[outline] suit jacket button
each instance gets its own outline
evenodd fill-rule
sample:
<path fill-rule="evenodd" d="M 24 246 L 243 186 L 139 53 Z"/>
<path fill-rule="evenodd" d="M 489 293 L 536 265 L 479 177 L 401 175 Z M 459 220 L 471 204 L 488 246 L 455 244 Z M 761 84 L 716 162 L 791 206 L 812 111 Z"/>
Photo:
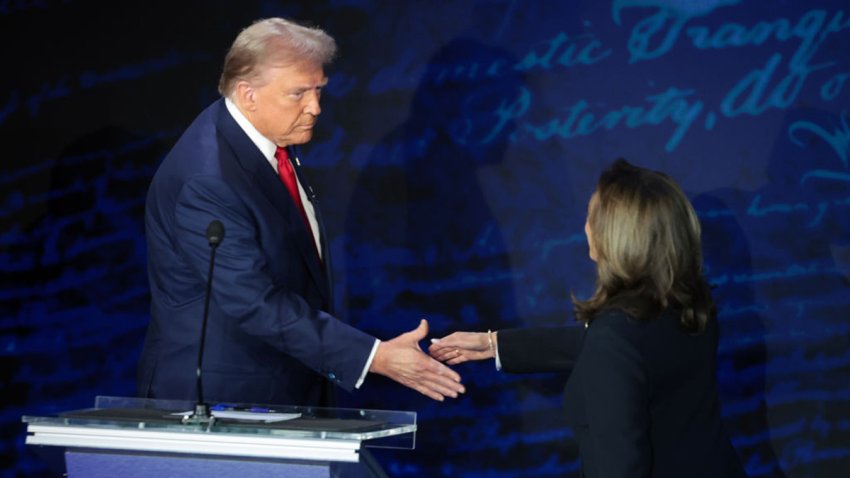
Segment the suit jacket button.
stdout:
<path fill-rule="evenodd" d="M 328 373 L 328 378 L 333 381 L 337 380 L 336 379 L 336 375 L 332 372 Z"/>

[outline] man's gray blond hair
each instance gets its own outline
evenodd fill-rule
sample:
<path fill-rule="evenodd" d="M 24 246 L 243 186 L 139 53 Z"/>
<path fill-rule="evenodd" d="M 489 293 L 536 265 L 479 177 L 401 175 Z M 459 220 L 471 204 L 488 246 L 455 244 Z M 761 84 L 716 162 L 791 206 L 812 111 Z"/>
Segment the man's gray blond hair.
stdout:
<path fill-rule="evenodd" d="M 324 66 L 332 61 L 336 52 L 336 44 L 333 38 L 321 29 L 303 26 L 282 18 L 270 18 L 257 21 L 240 32 L 226 55 L 218 87 L 220 93 L 226 97 L 231 96 L 237 83 L 242 80 L 252 82 L 258 79 L 268 67 L 289 65 L 301 62 Z"/>

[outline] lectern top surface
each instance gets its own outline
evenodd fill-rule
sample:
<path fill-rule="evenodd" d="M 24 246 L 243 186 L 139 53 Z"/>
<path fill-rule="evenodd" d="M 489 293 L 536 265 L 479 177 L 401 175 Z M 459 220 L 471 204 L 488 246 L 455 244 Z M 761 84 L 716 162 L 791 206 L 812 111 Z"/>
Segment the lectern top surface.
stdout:
<path fill-rule="evenodd" d="M 174 433 L 269 436 L 300 438 L 313 438 L 362 441 L 413 433 L 416 429 L 416 413 L 412 412 L 247 404 L 212 404 L 212 413 L 215 418 L 211 423 L 199 424 L 185 424 L 182 417 L 194 408 L 194 403 L 182 401 L 159 400 L 119 397 L 98 397 L 94 408 L 68 411 L 53 417 L 24 416 L 23 421 L 30 424 L 75 427 L 83 426 L 91 428 L 165 431 Z"/>

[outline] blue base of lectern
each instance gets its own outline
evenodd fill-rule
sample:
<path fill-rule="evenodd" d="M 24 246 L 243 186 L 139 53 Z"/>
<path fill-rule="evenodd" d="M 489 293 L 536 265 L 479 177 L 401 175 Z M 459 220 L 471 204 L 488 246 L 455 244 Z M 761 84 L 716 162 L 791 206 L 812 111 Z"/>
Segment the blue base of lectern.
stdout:
<path fill-rule="evenodd" d="M 234 405 L 210 423 L 187 423 L 182 418 L 191 403 L 121 397 L 97 397 L 95 408 L 65 412 L 55 417 L 21 417 L 27 425 L 27 444 L 40 448 L 63 449 L 67 478 L 143 478 L 154 477 L 207 478 L 211 477 L 232 478 L 284 477 L 303 478 L 386 478 L 386 474 L 364 445 L 413 449 L 415 441 L 415 413 L 356 409 L 329 409 L 275 405 L 271 411 L 267 405 Z"/>
<path fill-rule="evenodd" d="M 70 450 L 65 453 L 67 478 L 148 478 L 152 477 L 165 478 L 259 478 L 276 477 L 299 478 L 363 478 L 375 476 L 366 466 L 359 463 L 299 462 L 283 460 L 278 461 L 254 460 L 240 458 L 228 459 L 216 457 L 158 454 L 133 454 L 78 450 Z"/>

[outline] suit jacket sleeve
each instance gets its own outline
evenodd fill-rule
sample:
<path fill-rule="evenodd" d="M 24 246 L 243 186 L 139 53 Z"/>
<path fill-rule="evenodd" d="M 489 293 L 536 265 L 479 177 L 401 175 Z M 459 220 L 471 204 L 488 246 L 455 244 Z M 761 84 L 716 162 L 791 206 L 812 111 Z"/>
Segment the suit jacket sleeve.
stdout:
<path fill-rule="evenodd" d="M 177 231 L 174 244 L 196 269 L 198 274 L 207 280 L 210 249 L 204 232 L 211 221 L 218 218 L 226 227 L 224 238 L 218 247 L 213 278 L 212 300 L 229 317 L 239 321 L 239 326 L 245 333 L 257 337 L 315 370 L 345 389 L 351 390 L 360 376 L 374 343 L 374 338 L 336 319 L 323 311 L 312 308 L 303 298 L 273 281 L 269 273 L 268 258 L 258 240 L 252 215 L 238 196 L 222 179 L 211 175 L 196 177 L 184 184 L 177 199 L 174 221 Z M 288 260 L 302 260 L 299 256 Z"/>
<path fill-rule="evenodd" d="M 585 328 L 580 326 L 566 326 L 562 327 L 547 327 L 507 329 L 498 331 L 498 351 L 503 371 L 513 373 L 560 372 L 571 371 L 580 350 Z"/>
<path fill-rule="evenodd" d="M 650 477 L 651 457 L 649 430 L 649 382 L 639 350 L 623 336 L 622 332 L 602 320 L 596 320 L 588 328 L 582 352 L 582 372 L 580 376 L 580 388 L 584 395 L 592 458 L 597 468 L 598 475 L 610 478 L 633 478 Z"/>

